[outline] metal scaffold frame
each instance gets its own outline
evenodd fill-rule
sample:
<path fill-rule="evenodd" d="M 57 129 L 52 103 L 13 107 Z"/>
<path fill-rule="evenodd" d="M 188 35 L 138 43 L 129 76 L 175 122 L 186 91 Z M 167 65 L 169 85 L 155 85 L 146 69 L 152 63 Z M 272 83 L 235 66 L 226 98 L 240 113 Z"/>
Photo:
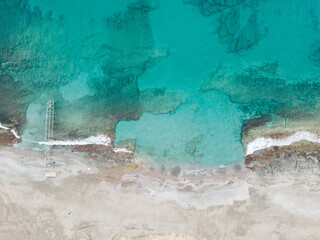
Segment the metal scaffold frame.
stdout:
<path fill-rule="evenodd" d="M 54 100 L 49 100 L 46 105 L 46 113 L 45 132 L 45 141 L 47 144 L 46 143 L 45 162 L 45 167 L 44 165 L 45 171 L 46 171 L 49 166 L 53 163 L 52 158 L 52 144 L 53 136 L 54 116 Z"/>

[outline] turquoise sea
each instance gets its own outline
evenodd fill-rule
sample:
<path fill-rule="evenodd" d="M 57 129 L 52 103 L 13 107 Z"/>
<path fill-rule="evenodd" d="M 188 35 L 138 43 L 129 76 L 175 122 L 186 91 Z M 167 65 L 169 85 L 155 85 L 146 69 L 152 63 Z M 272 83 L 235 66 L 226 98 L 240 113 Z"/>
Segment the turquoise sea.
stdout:
<path fill-rule="evenodd" d="M 0 0 L 0 123 L 16 127 L 24 140 L 21 145 L 30 146 L 30 141 L 44 141 L 45 103 L 50 99 L 56 100 L 55 138 L 61 140 L 84 138 L 99 133 L 114 133 L 114 143 L 131 140 L 136 142 L 136 156 L 147 156 L 158 162 L 216 165 L 243 161 L 244 152 L 241 140 L 241 129 L 245 120 L 268 115 L 273 119 L 314 119 L 320 114 L 320 0 L 118 0 Z"/>

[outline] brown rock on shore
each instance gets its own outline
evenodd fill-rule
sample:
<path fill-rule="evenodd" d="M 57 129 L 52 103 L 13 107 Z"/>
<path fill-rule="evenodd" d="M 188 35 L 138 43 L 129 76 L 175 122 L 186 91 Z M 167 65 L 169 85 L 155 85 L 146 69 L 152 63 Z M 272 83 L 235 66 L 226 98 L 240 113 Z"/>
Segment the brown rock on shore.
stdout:
<path fill-rule="evenodd" d="M 135 154 L 132 152 L 117 152 L 113 151 L 113 147 L 111 146 L 97 145 L 86 145 L 82 146 L 77 146 L 72 149 L 73 152 L 81 152 L 85 153 L 88 157 L 95 160 L 99 162 L 100 159 L 104 164 L 106 160 L 110 160 L 116 163 L 124 164 L 131 163 Z"/>
<path fill-rule="evenodd" d="M 13 133 L 12 134 L 9 130 L 1 129 L 0 130 L 0 146 L 11 146 L 13 145 L 16 140 L 17 142 L 17 140 Z"/>
<path fill-rule="evenodd" d="M 245 161 L 246 166 L 254 170 L 268 170 L 272 171 L 277 170 L 291 170 L 296 169 L 298 165 L 305 164 L 309 165 L 316 164 L 316 165 L 320 164 L 320 144 L 306 141 L 300 141 L 287 146 L 275 146 L 260 150 L 246 156 Z"/>
<path fill-rule="evenodd" d="M 118 164 L 131 164 L 134 156 L 135 145 L 135 141 L 129 141 L 129 140 L 117 144 L 114 147 L 114 144 L 107 145 L 97 145 L 93 144 L 83 145 L 72 146 L 71 149 L 72 152 L 77 152 L 85 154 L 88 158 L 92 159 L 98 163 L 96 164 L 103 166 L 107 164 L 108 160 Z M 102 132 L 101 134 L 106 135 L 110 138 L 112 143 L 114 140 L 114 131 L 110 131 L 106 132 Z M 122 151 L 113 151 L 117 147 L 125 148 L 131 151 L 126 152 Z M 71 147 L 65 147 L 69 149 Z"/>

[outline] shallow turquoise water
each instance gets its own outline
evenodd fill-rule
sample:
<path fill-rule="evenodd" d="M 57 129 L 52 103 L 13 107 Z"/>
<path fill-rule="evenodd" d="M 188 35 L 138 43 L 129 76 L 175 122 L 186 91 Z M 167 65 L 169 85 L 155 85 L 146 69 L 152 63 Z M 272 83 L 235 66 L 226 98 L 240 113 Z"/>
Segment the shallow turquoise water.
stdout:
<path fill-rule="evenodd" d="M 15 124 L 25 140 L 38 141 L 43 140 L 44 124 L 44 107 L 47 100 L 56 99 L 55 139 L 68 139 L 84 137 L 102 132 L 115 132 L 115 143 L 131 139 L 136 139 L 136 155 L 149 156 L 160 162 L 177 162 L 213 165 L 242 161 L 244 155 L 241 140 L 241 129 L 244 120 L 267 115 L 277 118 L 314 118 L 319 113 L 320 47 L 320 2 L 316 0 L 259 0 L 240 0 L 224 4 L 214 0 L 124 0 L 118 1 L 104 0 L 28 0 L 30 1 L 6 0 L 0 2 L 0 85 L 0 123 Z"/>
<path fill-rule="evenodd" d="M 236 104 L 232 104 L 226 95 L 218 92 L 211 92 L 204 94 L 196 94 L 188 97 L 188 102 L 182 105 L 176 110 L 167 114 L 154 115 L 149 113 L 144 113 L 138 121 L 120 121 L 116 127 L 116 140 L 137 139 L 137 148 L 142 148 L 155 154 L 159 160 L 171 162 L 174 161 L 179 161 L 184 163 L 223 164 L 242 160 L 243 150 L 240 141 L 241 121 L 244 117 L 242 112 L 236 108 Z"/>

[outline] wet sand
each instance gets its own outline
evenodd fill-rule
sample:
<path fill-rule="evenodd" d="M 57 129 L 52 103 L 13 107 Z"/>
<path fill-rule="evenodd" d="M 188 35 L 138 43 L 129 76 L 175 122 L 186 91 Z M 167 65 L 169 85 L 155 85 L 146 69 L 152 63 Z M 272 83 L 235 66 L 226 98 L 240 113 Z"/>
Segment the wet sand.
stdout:
<path fill-rule="evenodd" d="M 58 173 L 57 178 L 48 179 L 44 178 L 43 159 L 43 152 L 33 150 L 6 148 L 0 149 L 0 239 L 110 239 L 114 240 L 135 239 L 191 239 L 205 239 L 209 240 L 220 239 L 309 239 L 320 239 L 320 180 L 318 167 L 307 170 L 277 173 L 272 175 L 259 176 L 243 167 L 219 167 L 209 174 L 200 169 L 196 172 L 184 167 L 179 177 L 174 177 L 169 170 L 165 171 L 157 166 L 151 168 L 135 165 L 98 169 L 92 160 L 88 160 L 78 153 L 64 152 L 54 152 L 55 167 L 51 169 Z"/>

